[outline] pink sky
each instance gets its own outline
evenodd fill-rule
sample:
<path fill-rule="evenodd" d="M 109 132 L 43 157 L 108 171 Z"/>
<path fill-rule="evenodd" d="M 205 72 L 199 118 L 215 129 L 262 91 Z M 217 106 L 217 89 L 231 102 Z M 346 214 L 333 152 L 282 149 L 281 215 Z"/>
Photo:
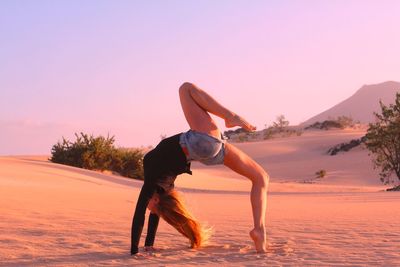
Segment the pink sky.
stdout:
<path fill-rule="evenodd" d="M 284 114 L 292 124 L 297 124 L 327 109 L 350 96 L 363 85 L 399 79 L 400 62 L 399 1 L 151 1 L 136 2 L 128 1 L 36 1 L 32 2 L 0 1 L 0 8 L 0 122 L 0 155 L 17 154 L 49 154 L 52 145 L 63 136 L 71 138 L 74 132 L 84 131 L 88 133 L 116 135 L 117 145 L 126 146 L 157 145 L 161 134 L 171 135 L 188 129 L 180 108 L 177 89 L 182 82 L 191 81 L 206 90 L 225 105 L 245 117 L 260 129 L 274 120 L 277 115 Z"/>

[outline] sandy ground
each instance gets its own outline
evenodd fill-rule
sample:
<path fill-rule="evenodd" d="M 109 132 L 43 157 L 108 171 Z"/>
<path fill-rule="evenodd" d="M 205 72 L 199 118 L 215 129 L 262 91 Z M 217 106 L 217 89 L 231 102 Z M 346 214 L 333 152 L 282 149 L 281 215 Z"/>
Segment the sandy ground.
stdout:
<path fill-rule="evenodd" d="M 257 143 L 237 144 L 240 148 L 256 159 L 271 174 L 271 184 L 268 197 L 267 226 L 268 230 L 268 252 L 264 255 L 254 253 L 253 246 L 248 234 L 252 227 L 252 217 L 248 191 L 250 187 L 249 181 L 233 173 L 224 167 L 206 167 L 193 163 L 194 176 L 184 175 L 178 177 L 177 186 L 183 193 L 191 211 L 201 221 L 214 228 L 214 233 L 208 246 L 197 250 L 188 248 L 188 242 L 166 223 L 161 220 L 156 240 L 157 251 L 152 254 L 141 253 L 133 257 L 129 255 L 131 221 L 141 182 L 116 176 L 46 162 L 46 156 L 0 157 L 0 266 L 179 266 L 183 265 L 226 266 L 296 266 L 303 265 L 326 266 L 364 266 L 369 265 L 400 266 L 400 192 L 382 192 L 383 187 L 371 165 L 367 152 L 361 148 L 335 156 L 326 156 L 326 150 L 333 145 L 363 136 L 363 131 L 319 131 L 307 132 L 303 136 L 277 139 Z M 328 175 L 322 179 L 315 179 L 314 172 L 324 168 Z"/>

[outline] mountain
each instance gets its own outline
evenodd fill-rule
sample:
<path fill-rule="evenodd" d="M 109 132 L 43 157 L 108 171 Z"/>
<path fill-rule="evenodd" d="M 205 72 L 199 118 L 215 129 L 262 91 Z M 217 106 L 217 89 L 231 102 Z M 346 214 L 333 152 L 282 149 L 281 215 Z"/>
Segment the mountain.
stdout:
<path fill-rule="evenodd" d="M 400 82 L 388 81 L 382 83 L 362 86 L 356 93 L 347 99 L 327 110 L 309 119 L 301 124 L 303 126 L 309 125 L 318 121 L 321 122 L 328 119 L 334 119 L 341 115 L 352 117 L 356 121 L 363 123 L 374 122 L 374 117 L 373 112 L 380 112 L 379 99 L 386 105 L 393 104 L 396 96 L 396 92 L 400 92 Z"/>

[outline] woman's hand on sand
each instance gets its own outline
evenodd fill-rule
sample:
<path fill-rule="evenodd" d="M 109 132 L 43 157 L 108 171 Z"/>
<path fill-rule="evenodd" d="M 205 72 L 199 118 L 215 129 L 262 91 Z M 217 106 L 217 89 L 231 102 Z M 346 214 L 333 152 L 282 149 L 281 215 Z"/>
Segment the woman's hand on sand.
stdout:
<path fill-rule="evenodd" d="M 149 258 L 157 255 L 155 254 L 157 250 L 152 246 L 145 246 L 143 251 L 136 254 L 134 254 L 134 257 L 138 259 L 144 259 Z"/>
<path fill-rule="evenodd" d="M 142 259 L 148 259 L 152 258 L 152 255 L 149 254 L 144 252 L 139 252 L 141 253 L 134 254 L 133 257 L 134 258 L 139 260 Z"/>

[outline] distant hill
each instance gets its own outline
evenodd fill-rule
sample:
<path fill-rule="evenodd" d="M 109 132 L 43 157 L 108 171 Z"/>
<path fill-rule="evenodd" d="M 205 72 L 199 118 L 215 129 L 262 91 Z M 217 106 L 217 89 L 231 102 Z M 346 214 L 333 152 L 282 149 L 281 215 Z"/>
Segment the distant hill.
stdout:
<path fill-rule="evenodd" d="M 394 103 L 396 92 L 400 92 L 400 82 L 388 81 L 382 83 L 362 86 L 356 93 L 347 99 L 327 110 L 300 124 L 303 126 L 309 125 L 318 121 L 322 122 L 324 120 L 337 118 L 339 116 L 347 116 L 352 117 L 355 121 L 359 121 L 362 123 L 366 123 L 373 122 L 374 120 L 373 112 L 380 111 L 379 100 L 382 100 L 385 105 Z"/>

